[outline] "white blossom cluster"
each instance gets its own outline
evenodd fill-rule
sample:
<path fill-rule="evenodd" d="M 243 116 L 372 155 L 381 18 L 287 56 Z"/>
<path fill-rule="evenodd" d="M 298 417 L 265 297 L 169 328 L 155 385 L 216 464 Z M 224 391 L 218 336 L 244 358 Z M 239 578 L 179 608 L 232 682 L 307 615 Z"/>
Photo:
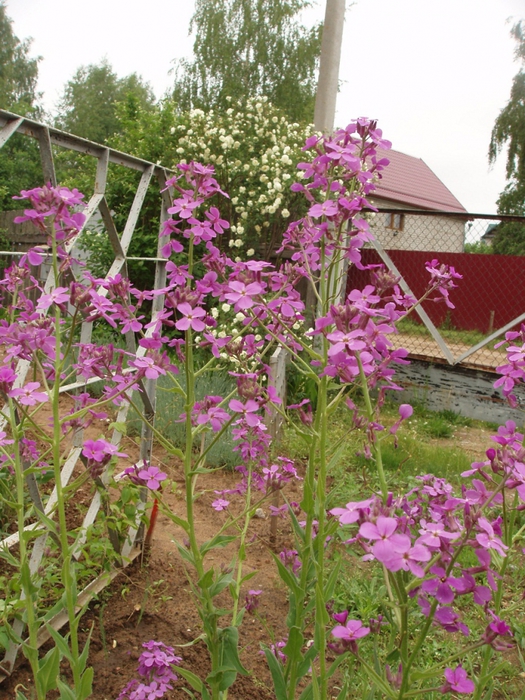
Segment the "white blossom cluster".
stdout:
<path fill-rule="evenodd" d="M 268 102 L 266 97 L 249 99 L 244 103 L 235 103 L 223 112 L 205 112 L 199 109 L 178 116 L 176 125 L 171 127 L 171 138 L 176 139 L 175 152 L 178 162 L 197 161 L 214 165 L 219 184 L 230 196 L 229 203 L 221 202 L 221 210 L 231 223 L 229 246 L 239 255 L 243 252 L 243 257 L 250 257 L 255 254 L 261 239 L 282 231 L 287 225 L 286 221 L 291 215 L 302 214 L 298 209 L 304 203 L 290 189 L 291 184 L 303 173 L 295 166 L 306 157 L 301 150 L 312 129 L 311 125 L 292 123 Z"/>

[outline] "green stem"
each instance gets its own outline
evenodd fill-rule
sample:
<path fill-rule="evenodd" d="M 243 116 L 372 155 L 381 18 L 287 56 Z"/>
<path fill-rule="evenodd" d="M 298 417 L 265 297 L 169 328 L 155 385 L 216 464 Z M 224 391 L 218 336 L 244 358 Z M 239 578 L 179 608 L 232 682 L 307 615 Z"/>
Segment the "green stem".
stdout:
<path fill-rule="evenodd" d="M 388 495 L 388 489 L 384 471 L 381 448 L 379 443 L 377 442 L 371 445 L 371 448 L 373 452 L 378 473 L 383 502 L 386 502 Z M 367 381 L 359 354 L 356 352 L 356 357 L 358 364 L 360 376 L 361 386 L 363 393 L 368 420 L 373 423 L 374 417 L 374 413 Z"/>
<path fill-rule="evenodd" d="M 29 638 L 29 644 L 24 645 L 24 652 L 30 663 L 33 676 L 36 680 L 39 668 L 37 639 L 38 625 L 35 614 L 33 587 L 31 577 L 26 540 L 24 531 L 25 527 L 25 480 L 22 463 L 20 458 L 21 452 L 20 442 L 21 432 L 20 426 L 16 425 L 15 413 L 16 409 L 13 401 L 10 397 L 8 400 L 11 431 L 14 441 L 14 466 L 17 502 L 16 501 L 17 523 L 19 538 L 19 555 L 21 584 L 26 603 L 26 619 Z M 41 695 L 39 683 L 35 683 L 38 700 L 45 700 L 45 695 Z"/>

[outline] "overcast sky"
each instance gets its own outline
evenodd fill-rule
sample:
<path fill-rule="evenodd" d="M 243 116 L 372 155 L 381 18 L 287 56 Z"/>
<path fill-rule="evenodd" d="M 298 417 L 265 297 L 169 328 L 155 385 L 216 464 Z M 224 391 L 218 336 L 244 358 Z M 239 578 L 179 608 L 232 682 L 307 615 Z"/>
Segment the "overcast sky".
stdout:
<path fill-rule="evenodd" d="M 341 127 L 360 115 L 378 119 L 386 138 L 392 140 L 394 148 L 424 160 L 471 213 L 495 213 L 496 201 L 505 183 L 505 154 L 501 155 L 495 167 L 489 172 L 487 154 L 491 130 L 498 113 L 508 101 L 513 77 L 520 67 L 513 59 L 514 43 L 509 34 L 512 22 L 525 17 L 525 0 L 358 0 L 351 6 L 347 3 L 340 76 L 343 85 L 338 97 L 336 123 Z M 189 21 L 193 12 L 194 0 L 5 0 L 18 39 L 33 38 L 31 56 L 41 55 L 39 87 L 46 108 L 52 112 L 66 83 L 79 66 L 107 59 L 120 77 L 136 72 L 151 84 L 158 98 L 163 95 L 173 81 L 169 74 L 173 59 L 191 56 L 193 42 L 188 36 Z M 325 0 L 320 0 L 304 19 L 311 23 L 324 17 Z"/>

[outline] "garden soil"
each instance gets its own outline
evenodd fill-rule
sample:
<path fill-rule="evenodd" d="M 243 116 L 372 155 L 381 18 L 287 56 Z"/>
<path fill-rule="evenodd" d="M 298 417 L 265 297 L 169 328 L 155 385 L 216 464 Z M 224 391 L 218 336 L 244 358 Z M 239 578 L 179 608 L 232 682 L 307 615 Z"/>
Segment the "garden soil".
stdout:
<path fill-rule="evenodd" d="M 83 641 L 92 628 L 91 650 L 89 662 L 94 668 L 93 700 L 115 700 L 128 681 L 137 677 L 136 668 L 143 643 L 153 639 L 174 647 L 183 660 L 183 665 L 201 677 L 205 677 L 209 669 L 207 649 L 202 641 L 192 643 L 202 630 L 193 600 L 188 577 L 173 540 L 182 541 L 183 531 L 173 525 L 166 515 L 159 513 L 150 547 L 130 565 L 91 604 L 81 623 Z M 229 692 L 229 700 L 270 700 L 275 697 L 271 689 L 271 680 L 260 645 L 273 643 L 266 629 L 273 629 L 278 642 L 285 635 L 287 609 L 286 591 L 277 575 L 272 559 L 273 553 L 293 546 L 292 535 L 286 521 L 279 519 L 276 541 L 271 541 L 268 506 L 250 523 L 248 556 L 244 566 L 244 572 L 255 572 L 254 577 L 245 585 L 245 589 L 263 589 L 258 616 L 246 615 L 240 633 L 241 661 L 249 671 L 249 676 L 239 676 Z M 203 542 L 211 538 L 220 524 L 226 520 L 226 513 L 214 511 L 210 504 L 217 498 L 215 491 L 234 487 L 239 475 L 230 471 L 221 470 L 200 478 L 199 485 L 200 494 L 195 504 L 195 520 L 199 541 Z M 183 497 L 183 472 L 179 462 L 156 448 L 152 461 L 168 473 L 172 484 L 163 497 L 172 511 L 183 517 L 185 508 Z M 489 442 L 489 431 L 461 428 L 453 440 L 440 440 L 435 443 L 464 447 L 475 459 L 481 457 Z M 11 678 L 0 685 L 0 700 L 15 698 L 15 687 L 19 683 L 30 697 L 31 682 L 28 664 L 22 659 Z M 208 558 L 209 565 L 227 568 L 234 553 L 232 549 L 225 548 L 214 551 Z M 127 467 L 138 455 L 138 446 L 126 437 L 120 448 L 130 456 L 127 460 L 120 460 L 119 468 Z M 185 681 L 179 680 L 165 697 L 169 700 L 188 698 Z M 90 486 L 85 485 L 77 506 L 85 510 L 91 498 Z M 300 501 L 297 484 L 287 484 L 287 499 Z M 63 664 L 62 671 L 68 677 L 67 664 Z M 222 603 L 229 604 L 226 596 Z"/>

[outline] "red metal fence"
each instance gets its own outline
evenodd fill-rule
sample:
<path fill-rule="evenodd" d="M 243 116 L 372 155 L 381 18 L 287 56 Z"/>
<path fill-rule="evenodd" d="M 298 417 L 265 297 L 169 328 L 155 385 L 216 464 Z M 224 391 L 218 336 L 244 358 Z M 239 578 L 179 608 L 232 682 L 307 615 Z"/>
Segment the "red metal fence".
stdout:
<path fill-rule="evenodd" d="M 413 357 L 486 369 L 492 371 L 505 360 L 504 350 L 495 346 L 505 332 L 525 321 L 525 255 L 494 254 L 494 247 L 515 253 L 524 251 L 525 239 L 525 217 L 383 208 L 369 217 L 375 240 L 363 253 L 363 263 L 372 265 L 382 263 L 401 277 L 401 287 L 419 298 L 424 294 L 430 278 L 424 264 L 434 259 L 454 267 L 463 277 L 449 295 L 455 308 L 451 309 L 443 303 L 425 302 L 420 310 L 398 325 L 399 334 L 393 343 L 404 346 Z M 348 274 L 347 289 L 361 288 L 370 282 L 370 272 L 351 267 Z"/>
<path fill-rule="evenodd" d="M 387 250 L 388 254 L 417 299 L 424 294 L 430 278 L 424 264 L 435 257 L 442 263 L 453 266 L 464 278 L 458 282 L 458 288 L 450 292 L 450 298 L 456 309 L 450 309 L 443 303 L 426 302 L 423 306 L 432 321 L 438 328 L 443 326 L 460 330 L 476 330 L 486 335 L 510 322 L 525 311 L 525 257 L 504 255 L 442 252 L 438 253 L 406 250 Z M 370 282 L 370 271 L 360 271 L 353 265 L 349 270 L 346 290 L 362 287 Z M 377 264 L 381 262 L 378 252 L 373 249 L 365 249 L 362 254 L 363 264 Z M 412 320 L 418 321 L 417 315 Z"/>

